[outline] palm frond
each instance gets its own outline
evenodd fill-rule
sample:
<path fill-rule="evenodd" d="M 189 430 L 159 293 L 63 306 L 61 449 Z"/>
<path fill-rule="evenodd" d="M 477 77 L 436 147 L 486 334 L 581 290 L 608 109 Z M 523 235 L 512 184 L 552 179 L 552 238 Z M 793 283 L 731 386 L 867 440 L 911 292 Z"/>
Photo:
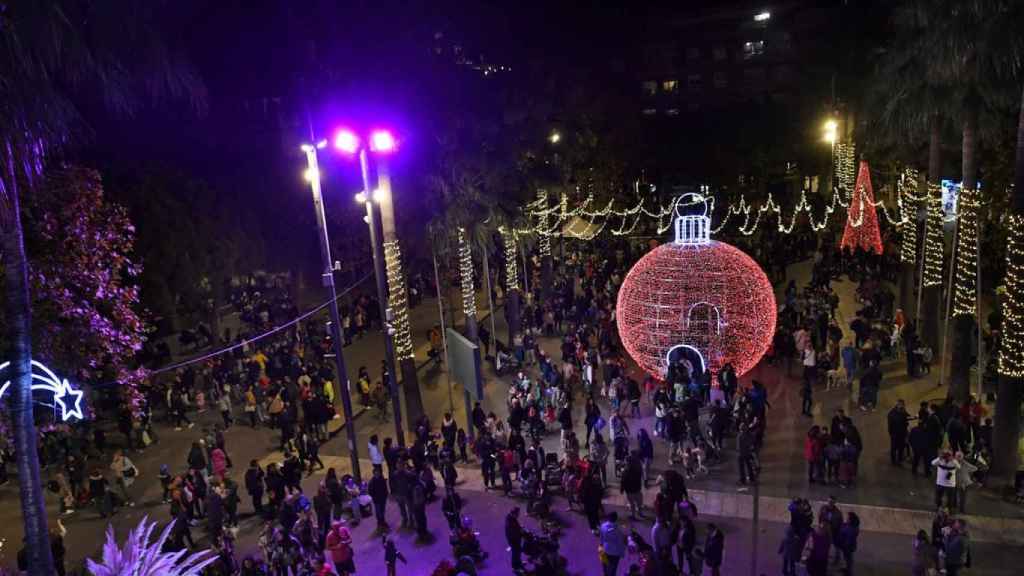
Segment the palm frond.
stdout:
<path fill-rule="evenodd" d="M 144 517 L 136 527 L 131 530 L 122 548 L 117 542 L 112 526 L 108 525 L 101 563 L 87 558 L 87 570 L 94 576 L 200 576 L 204 568 L 214 562 L 218 558 L 212 551 L 206 550 L 187 555 L 187 550 L 166 553 L 161 551 L 173 529 L 175 521 L 171 521 L 163 530 L 159 538 L 154 543 L 150 542 L 156 523 L 148 521 L 148 517 Z"/>

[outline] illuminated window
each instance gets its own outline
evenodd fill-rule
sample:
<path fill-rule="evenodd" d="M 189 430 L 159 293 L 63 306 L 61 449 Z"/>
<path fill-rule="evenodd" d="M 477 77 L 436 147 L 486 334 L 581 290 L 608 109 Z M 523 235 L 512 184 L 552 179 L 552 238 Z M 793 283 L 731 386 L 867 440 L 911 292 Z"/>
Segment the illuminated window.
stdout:
<path fill-rule="evenodd" d="M 646 96 L 653 96 L 657 94 L 658 83 L 655 81 L 644 81 L 641 86 L 643 95 Z"/>
<path fill-rule="evenodd" d="M 687 47 L 686 50 L 686 56 L 687 60 L 696 60 L 700 57 L 700 53 L 698 47 Z"/>
<path fill-rule="evenodd" d="M 728 53 L 726 48 L 722 46 L 715 46 L 713 49 L 713 59 L 716 61 L 725 61 L 728 57 Z"/>
<path fill-rule="evenodd" d="M 652 116 L 657 114 L 657 110 L 654 108 L 648 108 L 642 110 L 642 114 L 645 116 Z"/>
<path fill-rule="evenodd" d="M 744 48 L 743 53 L 745 58 L 749 58 L 761 55 L 764 53 L 764 40 L 758 40 L 756 41 L 751 41 L 745 42 L 743 48 Z"/>
<path fill-rule="evenodd" d="M 699 91 L 702 87 L 702 80 L 701 75 L 696 73 L 688 75 L 687 80 L 687 87 L 689 91 Z"/>
<path fill-rule="evenodd" d="M 713 77 L 713 84 L 716 89 L 722 89 L 727 87 L 728 83 L 728 74 L 724 71 L 715 71 Z"/>
<path fill-rule="evenodd" d="M 674 80 L 666 80 L 662 82 L 662 90 L 666 93 L 673 94 L 678 91 L 678 81 L 673 79 Z"/>
<path fill-rule="evenodd" d="M 671 108 L 666 110 L 666 115 L 669 116 L 679 116 L 681 111 L 677 108 Z"/>

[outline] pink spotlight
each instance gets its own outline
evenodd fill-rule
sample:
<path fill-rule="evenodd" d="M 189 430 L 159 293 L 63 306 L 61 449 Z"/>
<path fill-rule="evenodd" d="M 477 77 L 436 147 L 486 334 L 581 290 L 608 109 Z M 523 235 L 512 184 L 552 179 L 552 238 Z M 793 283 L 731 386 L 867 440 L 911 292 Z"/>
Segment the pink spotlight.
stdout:
<path fill-rule="evenodd" d="M 348 154 L 354 154 L 358 151 L 359 145 L 359 138 L 353 131 L 346 129 L 342 129 L 337 134 L 335 138 L 334 144 L 337 149 Z"/>
<path fill-rule="evenodd" d="M 370 147 L 372 151 L 386 153 L 392 152 L 397 148 L 397 143 L 391 132 L 386 130 L 374 130 L 370 137 Z"/>

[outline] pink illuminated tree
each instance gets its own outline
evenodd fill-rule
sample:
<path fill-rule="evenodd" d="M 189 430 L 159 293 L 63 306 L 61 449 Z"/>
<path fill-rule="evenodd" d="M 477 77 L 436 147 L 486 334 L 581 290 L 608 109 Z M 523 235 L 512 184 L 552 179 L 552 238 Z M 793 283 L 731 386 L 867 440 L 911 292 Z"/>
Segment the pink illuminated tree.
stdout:
<path fill-rule="evenodd" d="M 118 383 L 132 408 L 137 409 L 141 398 L 137 388 L 145 376 L 145 370 L 136 367 L 135 354 L 142 347 L 148 327 L 142 312 L 135 280 L 141 271 L 141 265 L 131 259 L 136 231 L 124 208 L 106 200 L 99 174 L 95 170 L 77 167 L 61 167 L 50 171 L 37 194 L 27 198 L 24 207 L 27 216 L 25 229 L 32 297 L 32 322 L 35 346 L 34 355 L 58 367 L 71 379 L 83 384 Z"/>
<path fill-rule="evenodd" d="M 870 251 L 880 255 L 883 251 L 878 220 L 868 164 L 866 161 L 861 161 L 853 194 L 848 210 L 848 216 L 840 247 L 841 251 L 847 249 L 854 251 L 858 247 L 865 251 Z"/>

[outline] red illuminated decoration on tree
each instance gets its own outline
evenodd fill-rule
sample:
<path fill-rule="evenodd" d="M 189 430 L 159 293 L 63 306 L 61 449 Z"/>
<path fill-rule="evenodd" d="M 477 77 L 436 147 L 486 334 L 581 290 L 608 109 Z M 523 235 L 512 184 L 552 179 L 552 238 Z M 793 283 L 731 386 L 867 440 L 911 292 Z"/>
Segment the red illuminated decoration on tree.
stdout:
<path fill-rule="evenodd" d="M 854 251 L 858 247 L 865 251 L 872 251 L 881 256 L 883 252 L 875 203 L 868 165 L 866 161 L 861 161 L 853 196 L 848 209 L 848 216 L 840 247 L 841 250 L 849 250 Z"/>
<path fill-rule="evenodd" d="M 744 374 L 756 365 L 770 346 L 776 327 L 776 305 L 773 288 L 762 269 L 745 253 L 731 245 L 710 239 L 710 217 L 703 215 L 680 215 L 676 221 L 676 241 L 653 249 L 640 259 L 627 274 L 618 295 L 616 319 L 620 336 L 627 351 L 643 370 L 660 379 L 666 375 L 670 355 L 683 354 L 693 359 L 698 355 L 714 375 L 725 363 L 732 363 L 738 376 Z M 697 204 L 704 200 L 699 195 L 687 195 L 697 198 Z"/>

